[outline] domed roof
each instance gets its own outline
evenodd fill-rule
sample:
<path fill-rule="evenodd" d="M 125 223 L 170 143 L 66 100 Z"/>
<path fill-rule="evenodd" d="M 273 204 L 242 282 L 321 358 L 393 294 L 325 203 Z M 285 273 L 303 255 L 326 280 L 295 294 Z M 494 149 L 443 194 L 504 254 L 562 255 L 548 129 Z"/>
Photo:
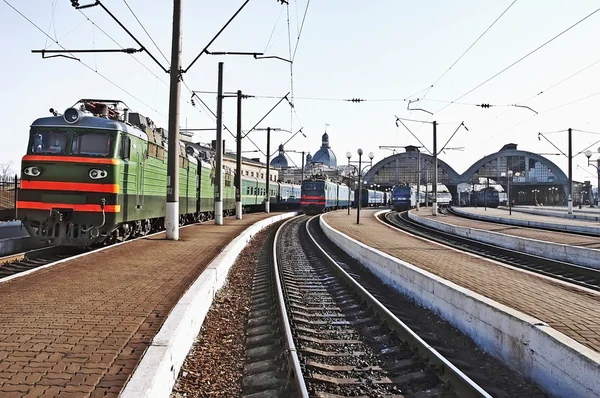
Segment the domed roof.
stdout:
<path fill-rule="evenodd" d="M 288 157 L 285 153 L 283 145 L 279 145 L 279 154 L 271 160 L 270 164 L 272 167 L 281 168 L 285 168 L 289 167 L 290 162 Z"/>
<path fill-rule="evenodd" d="M 336 157 L 334 153 L 331 149 L 329 145 L 329 138 L 327 133 L 324 133 L 322 137 L 322 145 L 320 149 L 314 155 L 311 160 L 312 163 L 320 163 L 326 166 L 331 167 L 337 167 L 337 161 Z"/>

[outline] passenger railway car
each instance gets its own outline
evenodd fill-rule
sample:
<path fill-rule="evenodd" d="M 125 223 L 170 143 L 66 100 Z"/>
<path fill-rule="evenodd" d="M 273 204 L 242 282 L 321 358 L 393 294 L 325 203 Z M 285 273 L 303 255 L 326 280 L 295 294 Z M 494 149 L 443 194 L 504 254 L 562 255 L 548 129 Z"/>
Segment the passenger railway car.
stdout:
<path fill-rule="evenodd" d="M 449 206 L 452 201 L 452 196 L 450 192 L 447 187 L 443 184 L 437 184 L 437 202 L 438 206 L 443 207 Z M 427 184 L 427 201 L 430 206 L 433 202 L 432 184 Z"/>
<path fill-rule="evenodd" d="M 481 207 L 485 206 L 495 208 L 499 206 L 499 192 L 495 188 L 491 187 L 487 187 L 473 193 L 471 197 L 472 202 L 475 206 L 479 206 Z"/>
<path fill-rule="evenodd" d="M 166 203 L 167 181 L 167 168 L 166 131 L 155 126 L 152 121 L 136 113 L 129 113 L 118 100 L 79 100 L 77 108 L 68 108 L 62 116 L 52 110 L 53 116 L 37 119 L 31 126 L 27 152 L 22 161 L 22 180 L 17 205 L 19 217 L 32 238 L 56 245 L 87 246 L 124 240 L 131 236 L 140 236 L 163 228 Z M 179 175 L 179 212 L 181 224 L 212 218 L 214 209 L 215 168 L 195 154 L 193 150 L 180 142 Z M 261 209 L 266 197 L 265 181 L 243 176 L 242 181 L 242 203 L 245 210 Z M 224 215 L 233 214 L 235 207 L 235 190 L 232 174 L 224 171 L 223 203 Z M 290 197 L 286 192 L 298 192 L 299 186 L 283 187 L 276 183 L 270 183 L 270 196 L 279 206 Z"/>
<path fill-rule="evenodd" d="M 362 189 L 361 192 L 362 192 L 360 200 L 361 207 L 369 207 L 380 206 L 386 204 L 385 199 L 385 192 L 368 189 Z M 359 190 L 355 190 L 355 203 L 358 203 Z"/>

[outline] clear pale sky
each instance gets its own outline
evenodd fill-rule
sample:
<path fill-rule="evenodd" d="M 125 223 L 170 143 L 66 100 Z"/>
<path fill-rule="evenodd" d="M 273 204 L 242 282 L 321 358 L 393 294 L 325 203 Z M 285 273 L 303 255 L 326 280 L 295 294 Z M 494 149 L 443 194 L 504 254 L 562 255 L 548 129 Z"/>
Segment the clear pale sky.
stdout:
<path fill-rule="evenodd" d="M 426 120 L 430 115 L 417 111 L 409 112 L 403 99 L 432 85 L 513 1 L 489 1 L 311 0 L 293 66 L 293 74 L 296 115 L 290 115 L 290 107 L 283 102 L 261 125 L 296 130 L 302 126 L 308 138 L 297 135 L 286 148 L 315 153 L 326 125 L 339 165 L 346 162 L 345 152 L 361 149 L 374 152 L 378 161 L 392 152 L 378 149 L 379 145 L 410 145 L 419 143 L 401 126 L 397 129 L 394 116 Z M 470 105 L 451 105 L 431 118 L 441 123 L 438 133 L 440 148 L 462 120 L 470 131 L 460 130 L 448 147 L 465 147 L 464 151 L 448 151 L 440 157 L 460 173 L 484 155 L 497 151 L 508 142 L 518 143 L 518 148 L 538 153 L 558 153 L 548 142 L 537 140 L 537 132 L 550 132 L 572 128 L 596 133 L 574 132 L 574 154 L 600 139 L 600 62 L 554 88 L 548 88 L 600 59 L 600 11 L 540 50 L 459 101 L 470 104 L 506 104 L 524 103 L 539 112 L 538 116 L 526 109 L 502 106 L 485 109 Z M 31 49 L 60 48 L 1 0 L 0 5 L 0 45 L 4 56 L 0 68 L 0 107 L 5 122 L 0 149 L 0 164 L 12 161 L 16 171 L 25 152 L 29 126 L 36 118 L 47 116 L 50 106 L 62 111 L 84 97 L 120 99 L 166 129 L 168 109 L 168 77 L 146 54 L 82 54 L 80 59 L 93 69 L 65 58 L 43 59 Z M 470 51 L 427 93 L 426 100 L 417 104 L 434 113 L 456 99 L 598 8 L 598 1 L 518 0 Z M 119 48 L 99 28 L 106 32 L 123 47 L 136 47 L 134 41 L 98 7 L 83 10 L 97 28 L 65 0 L 6 0 L 68 49 Z M 223 57 L 203 55 L 183 78 L 192 90 L 216 91 L 218 61 L 225 62 L 225 91 L 242 90 L 250 95 L 282 96 L 290 90 L 290 64 L 274 60 L 255 60 L 250 57 Z M 289 58 L 287 8 L 274 0 L 252 0 L 209 50 L 213 51 L 254 51 Z M 244 1 L 183 1 L 183 64 L 185 68 Z M 170 59 L 172 1 L 127 1 L 166 57 Z M 167 64 L 122 0 L 107 0 L 103 2 L 160 61 Z M 181 127 L 212 128 L 216 122 L 206 110 L 189 105 L 190 92 L 182 85 Z M 277 100 L 273 99 L 245 99 L 242 128 L 250 129 Z M 290 0 L 289 12 L 292 52 L 295 45 L 307 0 Z M 574 158 L 574 179 L 596 181 L 596 170 L 587 166 L 584 154 Z M 235 99 L 225 99 L 224 124 L 235 132 Z M 431 150 L 431 126 L 409 123 L 410 127 Z M 547 135 L 564 153 L 567 149 L 567 132 Z M 300 98 L 363 98 L 371 101 L 360 103 Z M 290 137 L 286 132 L 273 133 L 272 150 Z M 265 133 L 257 130 L 249 136 L 265 150 Z M 547 156 L 567 172 L 567 159 L 563 156 Z M 214 132 L 203 132 L 194 138 L 205 143 L 214 138 Z M 216 111 L 216 96 L 207 93 L 201 97 Z M 228 149 L 235 149 L 234 139 L 224 132 Z M 93 70 L 109 78 L 127 92 L 109 83 Z M 256 149 L 250 142 L 244 142 L 244 151 Z M 292 159 L 299 165 L 301 155 L 291 153 Z M 587 96 L 592 97 L 558 108 L 552 109 Z"/>

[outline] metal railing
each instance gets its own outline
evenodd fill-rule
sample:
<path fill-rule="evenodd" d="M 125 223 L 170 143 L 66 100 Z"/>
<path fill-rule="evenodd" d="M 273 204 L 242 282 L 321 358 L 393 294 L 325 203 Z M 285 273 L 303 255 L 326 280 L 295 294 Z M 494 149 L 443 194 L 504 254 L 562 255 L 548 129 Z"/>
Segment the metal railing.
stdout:
<path fill-rule="evenodd" d="M 7 221 L 17 219 L 18 216 L 16 204 L 18 197 L 20 186 L 20 180 L 17 175 L 13 176 L 0 176 L 0 221 Z"/>

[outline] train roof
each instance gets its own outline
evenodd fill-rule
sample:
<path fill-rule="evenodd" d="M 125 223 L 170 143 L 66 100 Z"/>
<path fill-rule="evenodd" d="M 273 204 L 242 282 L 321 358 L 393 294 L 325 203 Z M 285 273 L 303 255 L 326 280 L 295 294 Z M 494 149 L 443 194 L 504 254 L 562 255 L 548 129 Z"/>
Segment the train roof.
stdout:
<path fill-rule="evenodd" d="M 88 128 L 104 130 L 120 131 L 137 136 L 145 140 L 149 140 L 146 133 L 135 127 L 120 121 L 110 119 L 103 117 L 98 117 L 85 113 L 74 123 L 68 123 L 65 119 L 63 115 L 46 117 L 36 119 L 31 125 L 31 127 L 49 127 L 72 128 Z"/>

